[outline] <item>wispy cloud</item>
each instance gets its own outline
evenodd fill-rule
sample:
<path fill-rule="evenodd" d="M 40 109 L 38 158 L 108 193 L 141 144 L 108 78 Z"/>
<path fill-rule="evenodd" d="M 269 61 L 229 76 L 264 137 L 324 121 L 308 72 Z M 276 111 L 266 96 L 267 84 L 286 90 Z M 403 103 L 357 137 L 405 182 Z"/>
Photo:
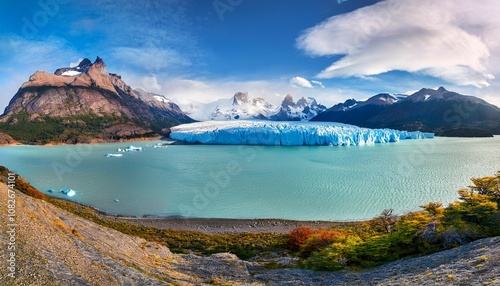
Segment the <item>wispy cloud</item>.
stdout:
<path fill-rule="evenodd" d="M 471 0 L 462 1 L 444 0 L 439 1 L 427 0 L 411 1 L 387 0 L 349 13 L 333 17 L 305 31 L 297 40 L 297 46 L 313 56 L 343 55 L 344 56 L 318 74 L 318 78 L 348 77 L 353 76 L 357 77 L 375 75 L 395 70 L 421 73 L 437 77 L 458 85 L 473 85 L 479 87 L 487 87 L 494 78 L 491 60 L 493 54 L 497 54 L 500 43 L 500 6 L 496 0 L 487 0 L 479 2 Z"/>
<path fill-rule="evenodd" d="M 315 80 L 309 80 L 303 77 L 297 76 L 290 79 L 290 85 L 294 87 L 305 88 L 313 89 L 316 86 L 322 88 L 324 88 L 324 86 L 322 82 Z"/>
<path fill-rule="evenodd" d="M 151 76 L 147 76 L 143 77 L 142 82 L 142 87 L 147 90 L 154 93 L 160 93 L 162 89 L 162 87 L 158 82 L 157 77 L 154 75 L 149 75 Z"/>
<path fill-rule="evenodd" d="M 316 85 L 321 88 L 325 88 L 325 87 L 322 82 L 315 80 L 311 80 L 310 82 L 314 85 Z"/>
<path fill-rule="evenodd" d="M 99 55 L 109 62 L 116 62 L 123 70 L 128 68 L 139 70 L 144 73 L 154 73 L 171 72 L 175 69 L 181 69 L 189 67 L 194 63 L 200 64 L 202 56 L 196 38 L 191 32 L 191 18 L 186 12 L 188 2 L 175 0 L 165 1 L 160 0 L 126 1 L 103 0 L 93 3 L 75 3 L 75 7 L 68 15 L 64 15 L 65 22 L 69 22 L 71 27 L 70 34 L 98 39 L 93 46 L 86 47 L 89 53 L 95 53 L 91 56 Z M 84 19 L 81 15 L 87 15 Z"/>
<path fill-rule="evenodd" d="M 314 88 L 310 81 L 302 77 L 298 77 L 299 76 L 295 77 L 294 76 L 291 80 L 290 78 L 290 84 L 295 87 L 312 88 L 310 89 Z"/>
<path fill-rule="evenodd" d="M 23 82 L 27 81 L 30 75 L 37 71 L 44 71 L 53 72 L 56 68 L 68 66 L 69 59 L 76 59 L 80 58 L 75 50 L 67 45 L 66 41 L 58 38 L 50 38 L 42 40 L 28 40 L 22 37 L 12 36 L 0 36 L 0 60 L 2 63 L 0 66 L 0 84 L 2 88 L 0 92 L 0 111 L 2 111 L 12 97 L 17 91 Z"/>
<path fill-rule="evenodd" d="M 171 70 L 181 67 L 191 66 L 191 61 L 176 50 L 170 49 L 164 49 L 152 47 L 139 47 L 135 48 L 129 47 L 117 47 L 112 49 L 111 56 L 115 59 L 123 63 L 126 63 L 129 68 L 137 68 L 141 70 L 146 70 L 150 72 L 158 72 L 170 69 Z"/>
<path fill-rule="evenodd" d="M 261 97 L 265 98 L 268 102 L 275 104 L 280 104 L 286 95 L 290 94 L 296 98 L 311 96 L 316 98 L 320 103 L 331 106 L 339 102 L 353 97 L 358 98 L 368 96 L 364 93 L 350 89 L 328 88 L 297 88 L 290 85 L 290 81 L 286 78 L 246 81 L 248 80 L 228 79 L 197 79 L 175 78 L 164 77 L 160 75 L 141 76 L 134 73 L 121 75 L 123 79 L 134 88 L 140 87 L 163 95 L 177 103 L 182 104 L 188 104 L 192 102 L 199 102 L 206 103 L 215 101 L 219 99 L 226 99 L 231 97 L 237 92 L 248 92 L 251 98 Z"/>

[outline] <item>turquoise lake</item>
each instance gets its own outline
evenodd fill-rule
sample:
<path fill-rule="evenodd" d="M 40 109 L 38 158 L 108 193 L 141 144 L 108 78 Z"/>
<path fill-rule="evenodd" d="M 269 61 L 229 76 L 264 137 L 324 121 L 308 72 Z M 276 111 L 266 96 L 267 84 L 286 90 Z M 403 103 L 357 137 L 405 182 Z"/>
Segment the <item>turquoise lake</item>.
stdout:
<path fill-rule="evenodd" d="M 43 192 L 52 189 L 57 191 L 51 195 L 68 198 L 58 190 L 72 188 L 77 194 L 70 199 L 112 214 L 136 216 L 182 216 L 212 218 L 275 218 L 305 220 L 355 220 L 371 218 L 379 214 L 383 209 L 394 208 L 397 214 L 419 209 L 419 205 L 432 201 L 449 203 L 457 199 L 456 191 L 469 185 L 471 177 L 494 175 L 500 168 L 500 136 L 494 138 L 440 138 L 361 146 L 299 146 L 295 147 L 267 146 L 174 145 L 163 148 L 152 148 L 151 145 L 161 141 L 84 145 L 44 146 L 18 146 L 0 147 L 0 164 L 26 177 L 29 182 Z M 130 145 L 143 147 L 143 152 L 127 152 L 120 158 L 105 158 L 105 153 L 115 153 L 118 148 L 124 148 Z"/>

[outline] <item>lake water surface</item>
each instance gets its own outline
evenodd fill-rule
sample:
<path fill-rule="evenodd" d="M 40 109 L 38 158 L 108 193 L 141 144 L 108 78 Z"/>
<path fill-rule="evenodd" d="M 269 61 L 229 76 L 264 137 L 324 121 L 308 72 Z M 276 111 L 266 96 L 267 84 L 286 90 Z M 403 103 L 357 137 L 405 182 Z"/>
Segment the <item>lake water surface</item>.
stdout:
<path fill-rule="evenodd" d="M 430 201 L 452 202 L 457 198 L 456 191 L 467 186 L 470 178 L 491 175 L 500 169 L 500 137 L 492 138 L 440 138 L 420 140 L 410 140 L 393 143 L 364 146 L 296 146 L 292 147 L 270 146 L 242 146 L 178 145 L 161 148 L 147 147 L 158 142 L 143 142 L 85 145 L 45 146 L 20 146 L 0 147 L 0 164 L 24 176 L 36 187 L 45 193 L 49 188 L 57 191 L 51 195 L 67 197 L 58 193 L 59 189 L 73 188 L 77 194 L 70 199 L 112 214 L 140 216 L 146 215 L 165 216 L 184 216 L 210 218 L 275 218 L 305 220 L 354 220 L 370 218 L 379 214 L 383 209 L 394 208 L 397 213 L 411 211 Z M 128 152 L 119 158 L 104 158 L 105 153 L 112 153 L 131 144 L 145 148 L 143 152 Z"/>

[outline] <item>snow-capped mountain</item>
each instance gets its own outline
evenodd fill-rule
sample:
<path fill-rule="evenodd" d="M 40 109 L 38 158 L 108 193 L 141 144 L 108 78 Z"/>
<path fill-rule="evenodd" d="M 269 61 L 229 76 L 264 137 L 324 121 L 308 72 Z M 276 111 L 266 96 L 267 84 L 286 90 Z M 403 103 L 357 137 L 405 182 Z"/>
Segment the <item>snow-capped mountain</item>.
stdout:
<path fill-rule="evenodd" d="M 396 94 L 378 94 L 365 101 L 358 101 L 351 99 L 333 106 L 310 121 L 326 121 L 339 122 L 372 128 L 389 128 L 403 130 L 416 130 L 433 132 L 440 136 L 451 136 L 474 137 L 493 136 L 493 134 L 500 134 L 500 109 L 479 98 L 460 94 L 441 87 L 436 90 L 428 88 L 424 88 L 410 95 Z"/>
<path fill-rule="evenodd" d="M 270 119 L 277 121 L 287 121 L 291 120 L 296 121 L 307 121 L 321 113 L 327 109 L 324 105 L 318 104 L 314 98 L 310 97 L 305 98 L 303 97 L 296 102 L 294 102 L 292 95 L 287 95 L 279 108 L 279 111 L 275 114 L 271 115 Z"/>
<path fill-rule="evenodd" d="M 162 95 L 153 93 L 146 90 L 142 88 L 136 88 L 138 89 L 134 89 L 135 94 L 137 94 L 139 98 L 143 101 L 147 103 L 151 106 L 153 106 L 166 109 L 175 109 L 180 111 L 181 113 L 180 107 L 172 101 Z"/>
<path fill-rule="evenodd" d="M 239 120 L 258 119 L 280 121 L 307 121 L 318 114 L 326 110 L 326 107 L 320 104 L 312 97 L 302 98 L 295 103 L 291 95 L 287 95 L 280 106 L 276 106 L 268 102 L 263 98 L 250 98 L 248 93 L 238 92 L 232 98 L 226 99 L 222 99 L 209 103 L 204 103 L 192 102 L 180 105 L 182 110 L 192 118 L 199 121 L 220 120 Z"/>

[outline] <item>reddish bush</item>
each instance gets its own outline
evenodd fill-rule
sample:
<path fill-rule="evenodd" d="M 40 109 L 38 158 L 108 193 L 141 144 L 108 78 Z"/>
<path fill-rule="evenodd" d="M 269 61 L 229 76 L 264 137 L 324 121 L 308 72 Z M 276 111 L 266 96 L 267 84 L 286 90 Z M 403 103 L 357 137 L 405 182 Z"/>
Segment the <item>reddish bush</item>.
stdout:
<path fill-rule="evenodd" d="M 313 230 L 308 227 L 300 227 L 290 231 L 287 246 L 287 248 L 293 251 L 298 251 L 302 245 L 306 243 L 306 242 L 311 236 L 314 232 Z"/>
<path fill-rule="evenodd" d="M 300 250 L 302 257 L 308 257 L 312 252 L 317 251 L 331 244 L 337 240 L 344 238 L 345 234 L 341 232 L 334 230 L 327 230 L 321 229 L 323 230 L 318 230 L 313 233 L 302 246 Z"/>

